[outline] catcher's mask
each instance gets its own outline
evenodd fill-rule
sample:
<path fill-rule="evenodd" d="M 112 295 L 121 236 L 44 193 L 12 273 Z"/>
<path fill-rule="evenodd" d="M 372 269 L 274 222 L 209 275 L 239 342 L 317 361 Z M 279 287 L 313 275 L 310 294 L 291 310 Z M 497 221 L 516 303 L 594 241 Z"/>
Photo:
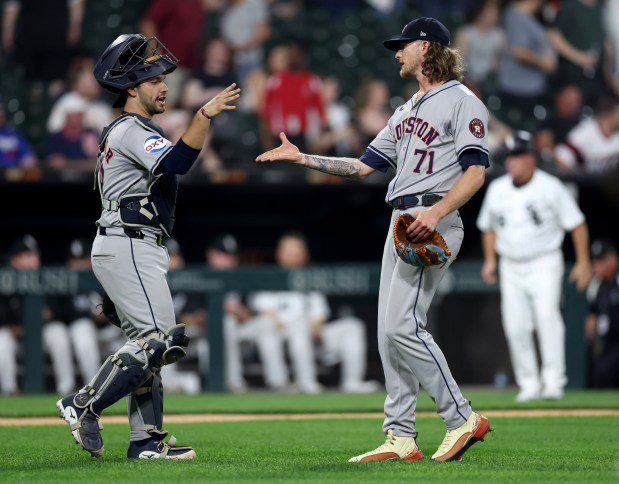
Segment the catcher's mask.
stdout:
<path fill-rule="evenodd" d="M 126 99 L 126 90 L 156 76 L 168 74 L 176 69 L 179 60 L 155 37 L 147 38 L 140 34 L 126 34 L 120 36 L 108 46 L 99 59 L 93 70 L 94 76 L 101 86 L 108 91 L 119 95 L 114 102 L 114 107 L 122 107 Z"/>

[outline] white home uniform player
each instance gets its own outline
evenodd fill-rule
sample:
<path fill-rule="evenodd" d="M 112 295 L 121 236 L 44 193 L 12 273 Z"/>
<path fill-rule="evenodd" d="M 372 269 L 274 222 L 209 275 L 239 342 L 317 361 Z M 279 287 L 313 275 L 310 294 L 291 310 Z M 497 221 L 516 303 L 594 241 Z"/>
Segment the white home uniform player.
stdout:
<path fill-rule="evenodd" d="M 260 316 L 254 319 L 262 319 L 263 331 L 268 331 L 270 339 L 269 378 L 282 387 L 288 385 L 288 378 L 284 355 L 284 343 L 288 343 L 290 357 L 292 361 L 297 385 L 302 392 L 314 393 L 320 390 L 316 374 L 316 357 L 327 366 L 341 363 L 341 378 L 340 384 L 342 391 L 354 393 L 365 393 L 377 390 L 377 383 L 363 381 L 365 375 L 367 354 L 365 328 L 364 322 L 353 316 L 342 317 L 328 322 L 330 311 L 327 298 L 320 292 L 277 291 L 269 292 L 264 291 L 254 294 L 250 300 L 252 307 Z M 290 232 L 283 235 L 278 242 L 276 253 L 276 261 L 282 268 L 292 270 L 305 267 L 311 258 L 305 237 L 299 232 Z"/>
<path fill-rule="evenodd" d="M 423 458 L 416 443 L 415 410 L 418 391 L 422 386 L 436 403 L 437 411 L 447 426 L 445 438 L 432 458 L 438 461 L 457 460 L 474 443 L 482 439 L 489 430 L 488 419 L 472 411 L 469 401 L 464 398 L 449 369 L 443 353 L 426 329 L 426 314 L 438 286 L 448 266 L 415 267 L 406 263 L 395 253 L 392 229 L 395 220 L 403 211 L 417 217 L 408 229 L 408 236 L 415 241 L 425 240 L 436 229 L 444 238 L 453 256 L 457 255 L 463 239 L 463 225 L 457 210 L 483 185 L 485 169 L 488 164 L 487 132 L 488 112 L 482 102 L 468 89 L 459 82 L 463 69 L 460 55 L 450 47 L 450 33 L 439 21 L 429 18 L 420 18 L 409 23 L 398 38 L 388 40 L 383 44 L 395 53 L 402 78 L 417 78 L 421 89 L 413 98 L 397 109 L 384 128 L 359 159 L 322 157 L 303 154 L 282 135 L 283 146 L 259 156 L 256 161 L 287 161 L 328 173 L 362 180 L 376 170 L 395 169 L 395 175 L 389 186 L 386 200 L 394 208 L 384 248 L 379 295 L 378 326 L 378 342 L 385 375 L 387 393 L 383 430 L 387 435 L 386 442 L 374 450 L 352 458 L 351 462 L 396 459 L 414 461 Z M 363 230 L 362 214 L 357 229 Z"/>
<path fill-rule="evenodd" d="M 565 331 L 560 309 L 560 300 L 564 270 L 564 263 L 561 248 L 565 231 L 572 232 L 577 258 L 577 263 L 570 277 L 584 290 L 590 276 L 587 229 L 584 217 L 573 197 L 559 179 L 536 168 L 536 157 L 529 133 L 521 131 L 507 138 L 506 167 L 509 173 L 495 180 L 489 186 L 476 224 L 481 231 L 484 254 L 483 278 L 489 285 L 496 282 L 496 253 L 500 256 L 499 266 L 502 319 L 517 383 L 520 390 L 516 401 L 525 401 L 541 397 L 556 399 L 562 398 L 566 382 L 565 363 Z M 534 331 L 538 338 L 542 363 L 541 376 L 538 367 L 533 335 Z"/>

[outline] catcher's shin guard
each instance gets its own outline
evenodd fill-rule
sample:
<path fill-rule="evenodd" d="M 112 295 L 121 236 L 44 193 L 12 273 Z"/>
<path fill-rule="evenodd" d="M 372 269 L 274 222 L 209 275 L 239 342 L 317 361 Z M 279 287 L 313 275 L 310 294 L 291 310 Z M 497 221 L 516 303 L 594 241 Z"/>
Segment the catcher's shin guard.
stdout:
<path fill-rule="evenodd" d="M 131 431 L 131 441 L 140 440 L 144 439 L 150 436 L 154 436 L 161 440 L 168 434 L 162 430 L 163 420 L 163 387 L 160 373 L 155 373 L 138 388 L 126 397 Z"/>
<path fill-rule="evenodd" d="M 75 406 L 82 409 L 88 409 L 97 415 L 123 397 L 136 389 L 150 376 L 151 372 L 146 363 L 129 353 L 120 353 L 115 355 L 108 357 L 93 380 L 76 394 L 74 398 Z"/>
<path fill-rule="evenodd" d="M 136 390 L 165 364 L 176 362 L 186 354 L 184 348 L 188 345 L 189 339 L 185 334 L 185 326 L 181 324 L 174 326 L 164 333 L 149 331 L 141 333 L 136 341 L 143 351 L 136 354 L 129 352 L 121 351 L 106 360 L 93 380 L 74 397 L 74 402 L 77 407 L 84 409 L 88 408 L 97 415 L 120 399 Z"/>

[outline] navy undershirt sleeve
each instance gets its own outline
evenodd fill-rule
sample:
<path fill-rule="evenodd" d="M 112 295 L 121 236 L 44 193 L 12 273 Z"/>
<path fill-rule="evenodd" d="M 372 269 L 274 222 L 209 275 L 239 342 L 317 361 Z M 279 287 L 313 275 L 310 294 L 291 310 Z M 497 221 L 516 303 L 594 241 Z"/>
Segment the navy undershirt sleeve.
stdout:
<path fill-rule="evenodd" d="M 480 150 L 476 149 L 467 149 L 462 152 L 458 160 L 463 170 L 468 167 L 474 165 L 478 165 L 485 166 L 486 168 L 490 167 L 488 155 L 484 152 Z"/>
<path fill-rule="evenodd" d="M 391 166 L 387 160 L 386 155 L 382 154 L 376 150 L 372 149 L 369 145 L 368 147 L 359 159 L 363 163 L 373 168 L 382 172 L 386 172 Z"/>
<path fill-rule="evenodd" d="M 182 175 L 187 173 L 197 158 L 201 150 L 192 148 L 185 143 L 181 138 L 160 162 L 155 171 L 156 174 L 160 174 L 166 172 Z"/>

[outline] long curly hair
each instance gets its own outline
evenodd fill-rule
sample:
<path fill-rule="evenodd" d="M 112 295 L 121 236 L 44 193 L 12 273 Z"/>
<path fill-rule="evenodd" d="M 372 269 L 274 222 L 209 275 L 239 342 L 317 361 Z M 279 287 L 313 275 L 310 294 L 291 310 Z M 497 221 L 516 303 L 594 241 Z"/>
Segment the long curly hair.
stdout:
<path fill-rule="evenodd" d="M 455 80 L 461 81 L 464 77 L 465 65 L 461 55 L 457 49 L 446 46 L 436 42 L 431 42 L 422 64 L 422 74 L 432 83 L 444 81 Z"/>

